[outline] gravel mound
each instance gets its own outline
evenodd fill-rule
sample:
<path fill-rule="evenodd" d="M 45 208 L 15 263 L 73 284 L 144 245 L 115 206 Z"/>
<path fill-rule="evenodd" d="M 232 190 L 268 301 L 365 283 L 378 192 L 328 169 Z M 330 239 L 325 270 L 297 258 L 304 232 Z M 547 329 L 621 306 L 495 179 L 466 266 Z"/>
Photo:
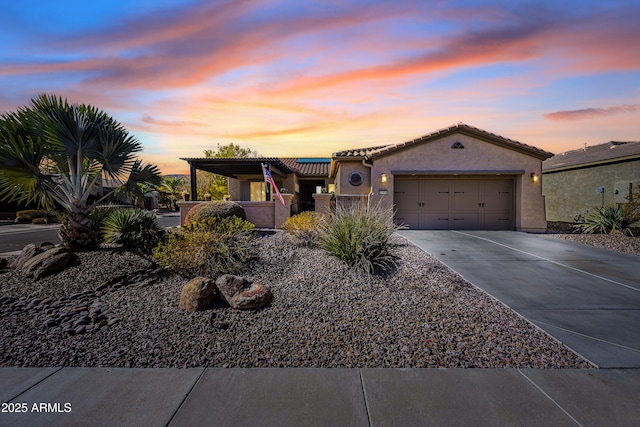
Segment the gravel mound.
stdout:
<path fill-rule="evenodd" d="M 188 279 L 156 268 L 151 261 L 136 255 L 109 250 L 78 253 L 76 265 L 56 275 L 34 281 L 20 277 L 12 270 L 0 271 L 0 308 L 3 321 L 0 325 L 0 366 L 185 367 L 386 367 L 391 368 L 438 367 L 589 368 L 590 364 L 500 303 L 471 285 L 432 257 L 402 239 L 396 240 L 397 268 L 382 276 L 369 277 L 355 274 L 341 262 L 318 249 L 297 247 L 281 232 L 259 238 L 260 255 L 239 274 L 249 279 L 267 284 L 275 295 L 271 305 L 258 311 L 240 311 L 221 306 L 207 311 L 190 314 L 177 308 L 181 289 Z"/>

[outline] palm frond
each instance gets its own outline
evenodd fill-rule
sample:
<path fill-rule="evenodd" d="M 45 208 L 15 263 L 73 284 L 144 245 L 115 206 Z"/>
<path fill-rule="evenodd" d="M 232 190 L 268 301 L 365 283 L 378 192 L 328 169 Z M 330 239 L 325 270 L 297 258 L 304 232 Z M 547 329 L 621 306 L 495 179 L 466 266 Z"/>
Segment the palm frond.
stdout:
<path fill-rule="evenodd" d="M 24 111 L 12 114 L 5 114 L 0 117 L 0 200 L 4 200 L 31 203 L 36 203 L 41 207 L 51 207 L 51 201 L 47 193 L 47 187 L 48 177 L 41 169 L 47 162 L 48 149 L 45 140 L 29 130 L 33 125 L 33 117 Z"/>

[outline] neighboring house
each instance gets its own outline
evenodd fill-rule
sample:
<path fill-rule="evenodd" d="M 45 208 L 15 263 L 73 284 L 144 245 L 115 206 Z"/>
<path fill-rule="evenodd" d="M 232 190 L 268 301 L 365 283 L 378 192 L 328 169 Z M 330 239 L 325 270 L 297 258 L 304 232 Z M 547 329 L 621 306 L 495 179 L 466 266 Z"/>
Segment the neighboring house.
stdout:
<path fill-rule="evenodd" d="M 577 216 L 584 215 L 586 211 L 593 208 L 616 203 L 627 203 L 631 191 L 637 191 L 640 184 L 640 142 L 611 142 L 606 143 L 558 154 L 543 162 L 543 192 L 546 202 L 546 213 L 548 221 L 572 222 Z"/>
<path fill-rule="evenodd" d="M 192 193 L 197 194 L 194 186 L 196 169 L 222 174 L 230 178 L 229 185 L 232 200 L 265 200 L 260 163 L 268 163 L 277 184 L 287 189 L 301 210 L 311 209 L 312 195 L 321 186 L 330 192 L 334 188 L 337 205 L 363 201 L 396 209 L 396 220 L 414 229 L 496 229 L 534 231 L 546 231 L 545 208 L 541 188 L 542 161 L 553 154 L 464 124 L 459 124 L 404 143 L 341 151 L 326 159 L 260 158 L 230 159 L 185 159 L 191 166 Z"/>

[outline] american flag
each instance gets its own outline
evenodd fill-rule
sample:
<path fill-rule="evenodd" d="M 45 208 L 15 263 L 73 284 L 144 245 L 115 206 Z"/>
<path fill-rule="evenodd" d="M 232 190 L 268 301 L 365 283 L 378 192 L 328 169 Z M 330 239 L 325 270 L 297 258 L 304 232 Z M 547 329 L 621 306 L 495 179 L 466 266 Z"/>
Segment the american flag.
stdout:
<path fill-rule="evenodd" d="M 283 206 L 286 205 L 284 199 L 280 193 L 274 180 L 272 176 L 267 168 L 266 164 L 262 164 L 263 171 L 265 182 L 266 184 L 270 184 L 273 192 L 283 205 Z"/>

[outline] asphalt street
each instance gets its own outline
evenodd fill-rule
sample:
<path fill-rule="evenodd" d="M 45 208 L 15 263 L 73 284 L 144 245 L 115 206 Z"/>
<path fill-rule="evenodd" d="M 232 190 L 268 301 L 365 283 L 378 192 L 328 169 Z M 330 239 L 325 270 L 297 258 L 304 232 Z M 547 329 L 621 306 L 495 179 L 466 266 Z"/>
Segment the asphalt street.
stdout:
<path fill-rule="evenodd" d="M 0 221 L 0 255 L 5 254 L 14 254 L 22 250 L 25 245 L 32 243 L 40 243 L 46 241 L 57 243 L 61 242 L 58 236 L 59 224 L 38 225 L 30 224 L 17 224 L 11 221 Z M 179 226 L 180 218 L 179 212 L 172 212 L 158 215 L 158 221 L 160 225 L 166 228 Z"/>

